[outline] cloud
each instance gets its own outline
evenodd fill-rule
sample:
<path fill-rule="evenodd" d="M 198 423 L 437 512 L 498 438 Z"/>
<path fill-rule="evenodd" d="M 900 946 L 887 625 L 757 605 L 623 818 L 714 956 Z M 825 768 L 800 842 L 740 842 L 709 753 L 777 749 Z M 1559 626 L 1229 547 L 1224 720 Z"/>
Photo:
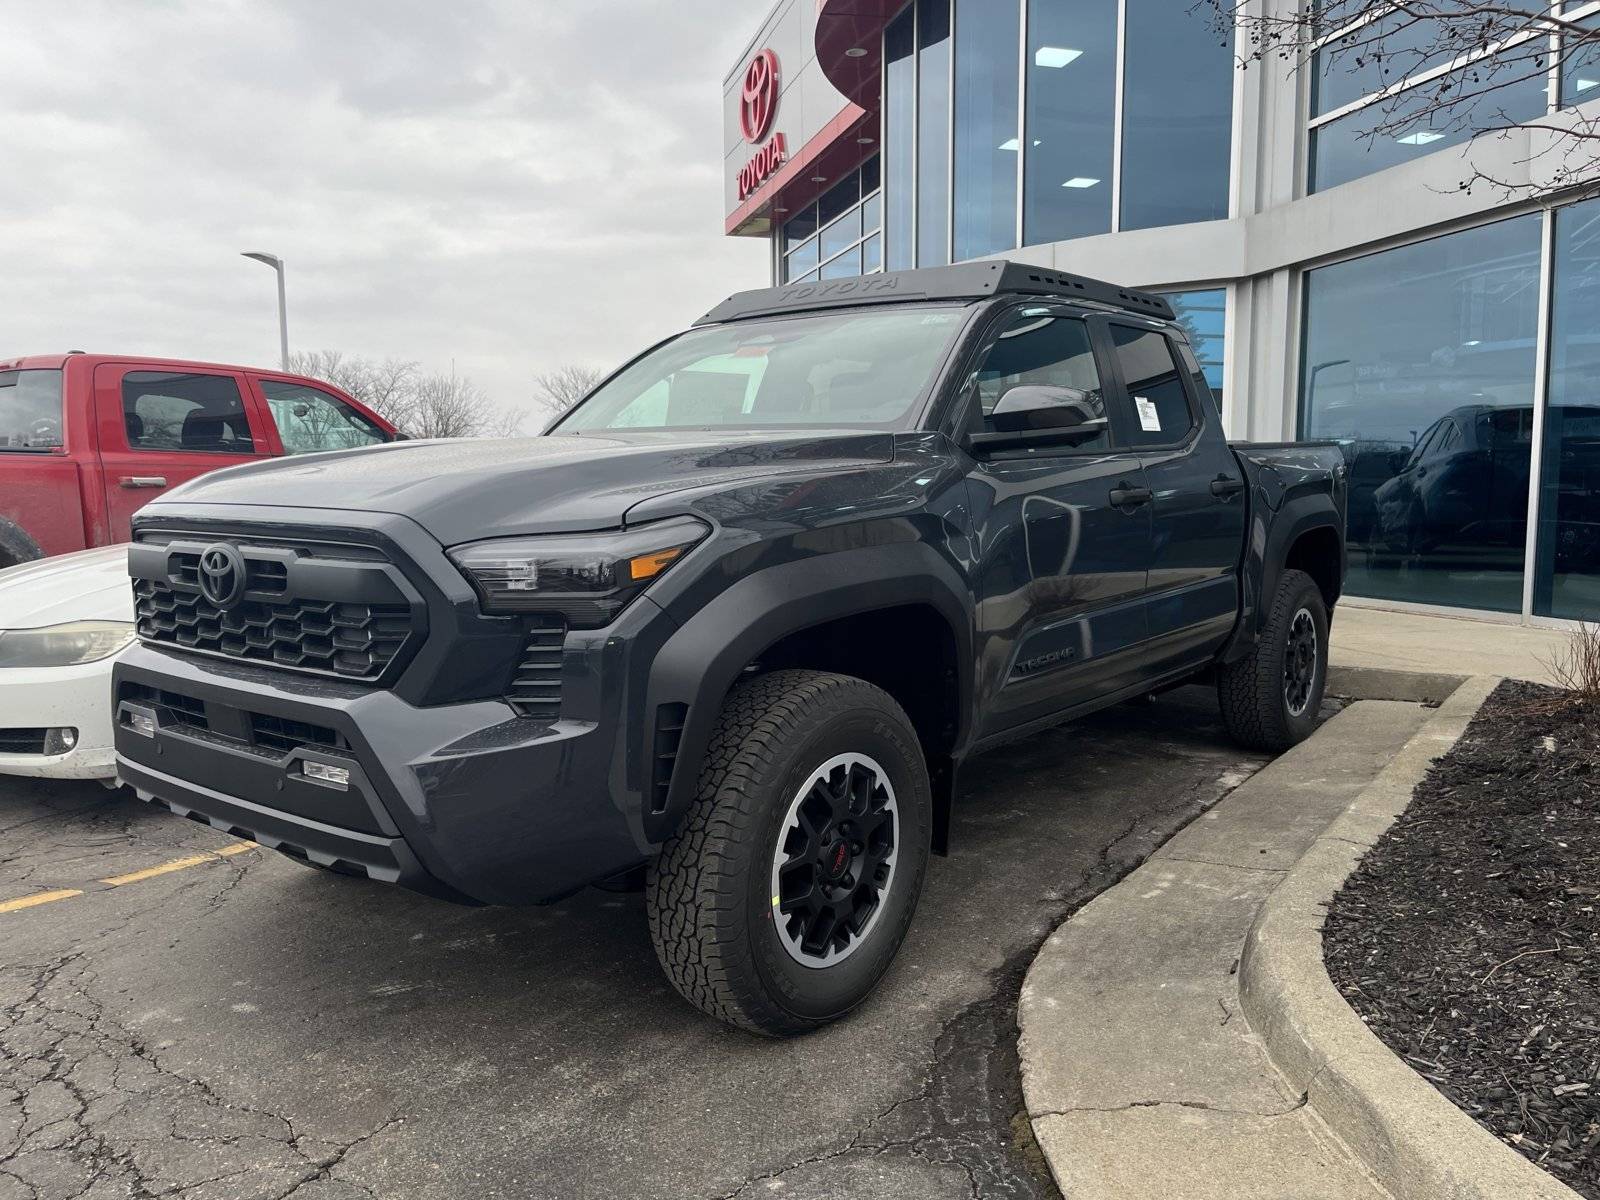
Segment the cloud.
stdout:
<path fill-rule="evenodd" d="M 527 406 L 531 376 L 570 362 L 607 368 L 690 321 L 730 291 L 767 282 L 766 243 L 722 236 L 720 81 L 760 14 L 735 0 L 603 0 L 578 6 L 546 0 L 297 0 L 271 5 L 235 0 L 142 0 L 138 3 L 12 0 L 0 49 L 0 117 L 7 167 L 0 175 L 0 353 L 7 355 L 76 348 L 275 364 L 275 303 L 270 273 L 238 251 L 268 249 L 287 260 L 291 347 L 412 358 L 470 376 L 503 405 Z"/>

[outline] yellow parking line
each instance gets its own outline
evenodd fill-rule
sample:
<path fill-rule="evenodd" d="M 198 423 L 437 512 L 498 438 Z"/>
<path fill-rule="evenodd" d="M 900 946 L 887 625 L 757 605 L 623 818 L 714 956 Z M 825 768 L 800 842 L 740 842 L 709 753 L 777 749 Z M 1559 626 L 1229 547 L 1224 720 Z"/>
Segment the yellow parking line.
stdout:
<path fill-rule="evenodd" d="M 7 913 L 82 895 L 82 891 L 73 888 L 42 892 L 8 901 L 0 902 L 0 913 Z"/>
<path fill-rule="evenodd" d="M 108 886 L 116 887 L 138 882 L 203 864 L 221 857 L 230 857 L 256 847 L 255 842 L 240 842 L 224 847 L 219 850 L 180 858 L 160 865 L 98 881 Z"/>

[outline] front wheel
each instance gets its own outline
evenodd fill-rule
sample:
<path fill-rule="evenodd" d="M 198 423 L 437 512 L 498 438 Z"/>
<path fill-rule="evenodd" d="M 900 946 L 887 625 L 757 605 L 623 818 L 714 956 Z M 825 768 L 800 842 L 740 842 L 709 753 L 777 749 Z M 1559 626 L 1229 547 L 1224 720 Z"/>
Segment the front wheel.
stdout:
<path fill-rule="evenodd" d="M 1222 717 L 1230 735 L 1248 748 L 1278 753 L 1304 740 L 1315 728 L 1327 681 L 1329 619 L 1325 602 L 1315 580 L 1300 570 L 1283 571 L 1253 651 L 1241 660 L 1221 668 L 1217 682 Z"/>
<path fill-rule="evenodd" d="M 930 848 L 931 790 L 917 735 L 900 706 L 885 692 L 857 678 L 815 671 L 776 671 L 741 684 L 730 693 L 708 746 L 694 802 L 648 872 L 647 904 L 653 944 L 667 977 L 684 997 L 709 1015 L 761 1035 L 782 1036 L 805 1032 L 842 1016 L 866 998 L 890 965 L 909 927 L 925 875 Z"/>

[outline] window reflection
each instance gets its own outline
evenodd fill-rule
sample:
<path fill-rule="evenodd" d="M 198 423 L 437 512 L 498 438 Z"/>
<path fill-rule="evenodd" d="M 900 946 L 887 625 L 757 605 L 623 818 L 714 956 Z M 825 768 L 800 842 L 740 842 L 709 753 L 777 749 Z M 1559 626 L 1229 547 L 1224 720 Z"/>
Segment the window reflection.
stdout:
<path fill-rule="evenodd" d="M 954 223 L 955 258 L 960 260 L 1012 249 L 1017 241 L 1017 188 L 1019 160 L 1018 65 L 1021 7 L 1013 0 L 956 0 Z"/>
<path fill-rule="evenodd" d="M 1536 213 L 1311 271 L 1307 277 L 1301 378 L 1305 436 L 1339 440 L 1349 467 L 1350 593 L 1443 605 L 1521 611 L 1531 444 L 1538 299 L 1540 220 Z"/>
<path fill-rule="evenodd" d="M 1110 231 L 1117 34 L 1117 0 L 1029 0 L 1026 80 L 1024 244 L 1039 244 Z"/>
<path fill-rule="evenodd" d="M 915 158 L 915 5 L 907 8 L 886 27 L 884 38 L 885 85 L 884 138 L 885 173 L 889 181 L 886 218 L 887 264 L 890 270 L 906 269 L 915 266 L 915 188 L 913 178 Z"/>
<path fill-rule="evenodd" d="M 1600 201 L 1592 201 L 1556 211 L 1553 300 L 1548 404 L 1543 447 L 1533 612 L 1541 615 L 1592 621 L 1600 619 Z"/>
<path fill-rule="evenodd" d="M 917 266 L 937 266 L 949 262 L 949 157 L 950 151 L 949 78 L 951 59 L 950 0 L 916 0 L 918 57 L 917 102 Z"/>
<path fill-rule="evenodd" d="M 1226 288 L 1166 293 L 1180 324 L 1187 333 L 1196 358 L 1220 413 L 1223 407 L 1224 364 L 1226 335 Z"/>

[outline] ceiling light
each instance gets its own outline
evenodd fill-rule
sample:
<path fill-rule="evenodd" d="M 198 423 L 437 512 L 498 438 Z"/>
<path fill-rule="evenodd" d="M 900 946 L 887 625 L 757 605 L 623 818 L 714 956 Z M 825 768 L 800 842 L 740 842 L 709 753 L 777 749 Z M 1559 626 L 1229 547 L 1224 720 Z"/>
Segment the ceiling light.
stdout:
<path fill-rule="evenodd" d="M 1041 139 L 1034 139 L 1030 142 L 1032 146 L 1036 147 L 1042 144 Z"/>
<path fill-rule="evenodd" d="M 1421 130 L 1413 133 L 1397 137 L 1396 141 L 1401 144 L 1419 146 L 1429 144 L 1445 137 L 1444 133 L 1433 130 Z"/>
<path fill-rule="evenodd" d="M 1592 89 L 1600 85 L 1600 80 L 1579 77 L 1574 82 L 1574 87 L 1576 91 L 1584 91 Z"/>
<path fill-rule="evenodd" d="M 810 182 L 823 183 L 827 182 L 827 177 L 822 175 L 814 175 L 810 177 Z"/>
<path fill-rule="evenodd" d="M 876 140 L 870 136 L 862 136 L 857 139 L 858 144 L 865 145 L 872 145 Z"/>
<path fill-rule="evenodd" d="M 851 58 L 860 58 L 865 57 L 868 53 L 867 48 L 857 47 L 853 47 L 845 50 L 845 56 Z"/>
<path fill-rule="evenodd" d="M 1063 68 L 1081 56 L 1083 51 L 1070 48 L 1047 46 L 1042 46 L 1036 51 L 1035 61 L 1038 66 L 1049 68 Z"/>
<path fill-rule="evenodd" d="M 1019 143 L 1017 138 L 1013 137 L 1000 144 L 997 148 L 1002 151 L 1010 151 L 1014 152 L 1019 150 Z"/>
<path fill-rule="evenodd" d="M 1097 185 L 1102 181 L 1098 178 L 1078 176 L 1065 181 L 1061 186 L 1065 188 L 1082 189 L 1090 188 Z"/>

